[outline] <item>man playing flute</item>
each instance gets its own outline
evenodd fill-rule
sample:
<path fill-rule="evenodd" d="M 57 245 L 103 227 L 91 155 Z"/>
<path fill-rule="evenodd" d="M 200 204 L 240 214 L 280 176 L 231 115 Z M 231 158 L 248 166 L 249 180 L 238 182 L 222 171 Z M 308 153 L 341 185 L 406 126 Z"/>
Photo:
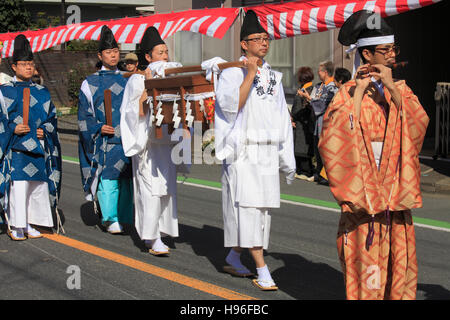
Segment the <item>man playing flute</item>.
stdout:
<path fill-rule="evenodd" d="M 417 284 L 417 265 L 414 226 L 410 209 L 423 206 L 420 188 L 420 169 L 418 156 L 421 149 L 429 119 L 418 99 L 403 80 L 394 80 L 389 65 L 394 63 L 400 50 L 395 43 L 393 31 L 377 13 L 364 10 L 355 13 L 346 20 L 340 31 L 338 39 L 344 45 L 356 47 L 363 63 L 357 70 L 356 78 L 344 84 L 339 90 L 325 113 L 319 147 L 332 192 L 341 207 L 341 216 L 338 229 L 337 246 L 346 284 L 347 299 L 415 299 Z"/>

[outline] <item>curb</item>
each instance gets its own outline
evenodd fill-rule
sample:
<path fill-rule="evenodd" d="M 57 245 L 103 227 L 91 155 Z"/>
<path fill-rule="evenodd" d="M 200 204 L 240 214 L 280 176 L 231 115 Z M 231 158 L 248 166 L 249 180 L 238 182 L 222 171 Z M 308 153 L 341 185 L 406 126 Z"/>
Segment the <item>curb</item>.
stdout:
<path fill-rule="evenodd" d="M 424 182 L 422 183 L 421 184 L 421 191 L 429 193 L 437 193 L 446 195 L 450 195 L 450 185 L 448 184 L 444 184 L 433 182 Z"/>
<path fill-rule="evenodd" d="M 67 134 L 58 132 L 59 140 L 62 141 L 69 142 L 78 143 L 79 140 L 77 135 Z"/>

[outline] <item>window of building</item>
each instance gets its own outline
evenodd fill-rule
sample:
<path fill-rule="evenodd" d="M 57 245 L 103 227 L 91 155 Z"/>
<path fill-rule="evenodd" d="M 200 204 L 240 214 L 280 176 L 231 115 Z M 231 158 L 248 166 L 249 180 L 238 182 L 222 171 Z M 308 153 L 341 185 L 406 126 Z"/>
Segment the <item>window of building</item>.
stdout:
<path fill-rule="evenodd" d="M 220 57 L 228 61 L 232 61 L 231 31 L 227 32 L 223 38 L 219 39 L 187 31 L 182 31 L 175 34 L 175 60 L 185 65 L 197 65 L 202 63 L 200 62 L 216 57 Z"/>
<path fill-rule="evenodd" d="M 284 38 L 286 39 L 281 39 L 271 42 L 269 50 L 265 60 L 270 64 L 273 69 L 283 73 L 283 86 L 287 88 L 292 87 L 293 81 L 294 56 L 293 52 L 294 38 Z"/>
<path fill-rule="evenodd" d="M 287 94 L 293 94 L 298 86 L 296 79 L 296 74 L 298 69 L 303 66 L 308 66 L 312 68 L 314 72 L 314 84 L 319 81 L 317 73 L 319 63 L 326 60 L 333 60 L 333 31 L 327 31 L 298 36 L 290 38 L 275 40 L 271 42 L 269 52 L 265 60 L 271 65 L 273 69 L 283 73 L 283 85 Z M 236 58 L 233 53 L 236 46 L 240 46 L 239 42 L 233 42 L 232 29 L 230 29 L 222 39 L 218 39 L 186 31 L 177 32 L 174 36 L 174 60 L 179 62 L 186 66 L 191 65 L 199 65 L 201 62 L 214 57 L 220 57 L 228 61 L 232 61 Z"/>
<path fill-rule="evenodd" d="M 175 34 L 175 61 L 179 62 L 184 65 L 196 65 L 202 63 L 202 35 L 195 33 L 187 31 L 180 31 Z"/>
<path fill-rule="evenodd" d="M 225 35 L 222 39 L 219 39 L 207 36 L 203 36 L 203 61 L 209 59 L 216 57 L 220 57 L 227 61 L 233 61 L 233 46 L 231 42 L 231 38 L 232 29 L 230 29 Z"/>
<path fill-rule="evenodd" d="M 293 88 L 298 87 L 295 78 L 298 69 L 303 66 L 308 66 L 312 68 L 314 73 L 314 78 L 313 83 L 321 82 L 318 76 L 318 67 L 319 63 L 328 60 L 333 61 L 333 31 L 328 31 L 324 32 L 319 32 L 295 37 L 295 43 L 294 47 L 295 49 L 294 56 L 295 60 L 294 67 L 294 79 Z"/>

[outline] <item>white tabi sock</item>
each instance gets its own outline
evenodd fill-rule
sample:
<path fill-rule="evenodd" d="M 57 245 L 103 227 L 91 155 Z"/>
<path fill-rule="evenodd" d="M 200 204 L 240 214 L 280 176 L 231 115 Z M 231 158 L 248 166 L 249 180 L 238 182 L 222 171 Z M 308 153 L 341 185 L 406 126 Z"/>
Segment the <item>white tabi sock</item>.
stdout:
<path fill-rule="evenodd" d="M 151 247 L 153 251 L 162 252 L 164 252 L 168 250 L 168 246 L 167 246 L 162 242 L 161 238 L 156 238 L 158 239 L 150 240 Z M 146 242 L 147 244 L 147 239 Z"/>
<path fill-rule="evenodd" d="M 260 268 L 257 268 L 258 280 L 269 281 L 273 282 L 273 280 L 271 276 L 270 272 L 267 266 L 267 265 L 264 266 Z"/>
<path fill-rule="evenodd" d="M 23 238 L 25 237 L 24 232 L 24 228 L 21 228 L 11 227 L 12 235 L 16 238 Z"/>
<path fill-rule="evenodd" d="M 41 234 L 40 232 L 35 229 L 36 228 L 31 227 L 31 225 L 27 224 L 26 232 L 30 235 L 33 236 L 40 236 Z"/>
<path fill-rule="evenodd" d="M 225 260 L 226 260 L 226 262 L 237 270 L 238 270 L 242 273 L 249 273 L 250 271 L 241 263 L 240 258 L 241 253 L 238 252 L 232 249 L 231 249 L 228 255 Z"/>

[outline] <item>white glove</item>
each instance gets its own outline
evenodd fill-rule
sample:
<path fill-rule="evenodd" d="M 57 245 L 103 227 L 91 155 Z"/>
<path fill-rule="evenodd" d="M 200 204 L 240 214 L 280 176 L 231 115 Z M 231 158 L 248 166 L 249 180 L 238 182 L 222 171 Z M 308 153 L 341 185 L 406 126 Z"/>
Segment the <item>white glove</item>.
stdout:
<path fill-rule="evenodd" d="M 152 70 L 152 76 L 154 77 L 165 78 L 165 69 L 182 67 L 182 63 L 176 62 L 156 61 L 156 62 L 151 63 L 147 66 Z"/>
<path fill-rule="evenodd" d="M 206 80 L 211 81 L 213 73 L 218 74 L 222 71 L 218 68 L 218 64 L 224 63 L 228 62 L 227 61 L 219 57 L 214 57 L 214 58 L 204 61 L 203 61 L 201 65 L 202 69 L 206 71 Z"/>

